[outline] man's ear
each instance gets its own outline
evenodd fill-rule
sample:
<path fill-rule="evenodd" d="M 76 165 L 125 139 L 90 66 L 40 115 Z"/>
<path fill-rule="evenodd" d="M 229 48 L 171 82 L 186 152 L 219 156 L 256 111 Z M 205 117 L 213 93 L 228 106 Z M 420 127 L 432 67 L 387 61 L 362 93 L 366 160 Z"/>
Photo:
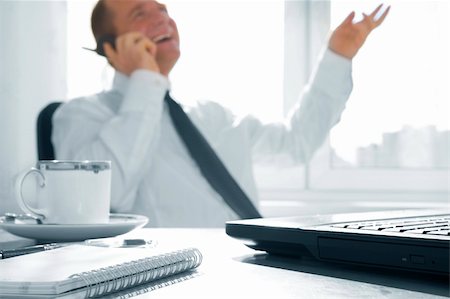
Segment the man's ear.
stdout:
<path fill-rule="evenodd" d="M 115 44 L 116 36 L 112 34 L 107 34 L 102 36 L 98 39 L 97 40 L 97 46 L 95 50 L 96 53 L 102 56 L 106 57 L 105 50 L 104 52 L 103 44 L 106 42 L 110 44 L 115 50 Z"/>

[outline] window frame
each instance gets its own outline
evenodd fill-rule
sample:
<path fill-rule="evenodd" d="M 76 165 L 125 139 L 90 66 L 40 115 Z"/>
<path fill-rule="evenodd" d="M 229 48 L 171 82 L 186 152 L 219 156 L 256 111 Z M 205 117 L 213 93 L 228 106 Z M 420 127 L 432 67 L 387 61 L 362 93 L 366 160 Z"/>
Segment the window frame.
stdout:
<path fill-rule="evenodd" d="M 379 168 L 336 168 L 332 166 L 332 149 L 328 138 L 326 142 L 322 148 L 318 150 L 310 162 L 308 169 L 309 185 L 311 189 L 324 190 L 363 191 L 374 192 L 372 191 L 395 192 L 415 192 L 448 193 L 449 189 L 450 178 L 448 169 L 409 169 Z"/>

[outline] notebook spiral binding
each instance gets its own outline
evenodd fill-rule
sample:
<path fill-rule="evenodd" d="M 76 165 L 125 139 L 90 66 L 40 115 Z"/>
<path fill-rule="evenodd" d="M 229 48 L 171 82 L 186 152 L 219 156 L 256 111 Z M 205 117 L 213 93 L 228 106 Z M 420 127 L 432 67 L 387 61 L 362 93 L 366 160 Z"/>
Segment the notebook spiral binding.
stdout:
<path fill-rule="evenodd" d="M 71 278 L 84 280 L 86 292 L 85 298 L 94 298 L 112 293 L 142 284 L 153 281 L 192 269 L 198 267 L 202 261 L 202 255 L 198 249 L 194 248 L 190 248 L 182 250 L 176 251 L 121 264 L 80 273 L 72 275 Z"/>

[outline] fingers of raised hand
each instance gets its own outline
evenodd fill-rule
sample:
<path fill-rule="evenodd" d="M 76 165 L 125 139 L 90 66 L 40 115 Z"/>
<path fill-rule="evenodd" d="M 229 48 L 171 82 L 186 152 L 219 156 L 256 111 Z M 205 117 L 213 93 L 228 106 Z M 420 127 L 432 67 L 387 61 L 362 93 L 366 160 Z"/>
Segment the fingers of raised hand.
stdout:
<path fill-rule="evenodd" d="M 375 17 L 376 15 L 380 10 L 383 5 L 384 4 L 381 4 L 377 7 L 376 8 L 373 12 L 372 10 L 372 14 L 371 12 L 370 17 L 373 19 L 371 20 L 375 20 Z"/>
<path fill-rule="evenodd" d="M 363 33 L 367 35 L 368 34 L 375 28 L 375 26 L 370 16 L 367 15 L 363 13 L 363 19 L 356 23 L 352 24 L 354 30 L 356 30 L 356 32 Z"/>
<path fill-rule="evenodd" d="M 383 4 L 381 4 L 369 15 L 368 16 L 364 14 L 364 18 L 368 18 L 369 19 L 372 30 L 380 25 L 384 20 L 388 13 L 390 9 L 390 6 L 389 6 L 382 12 L 381 10 L 383 6 Z"/>
<path fill-rule="evenodd" d="M 345 18 L 346 19 L 342 22 L 341 27 L 342 25 L 351 24 L 354 18 L 355 14 L 355 12 L 353 11 Z"/>
<path fill-rule="evenodd" d="M 373 19 L 376 25 L 375 27 L 377 27 L 381 24 L 382 24 L 384 20 L 388 14 L 391 7 L 389 5 L 384 12 L 379 16 L 377 15 L 378 11 L 373 15 Z M 381 10 L 382 5 L 381 5 L 377 8 L 380 8 Z"/>

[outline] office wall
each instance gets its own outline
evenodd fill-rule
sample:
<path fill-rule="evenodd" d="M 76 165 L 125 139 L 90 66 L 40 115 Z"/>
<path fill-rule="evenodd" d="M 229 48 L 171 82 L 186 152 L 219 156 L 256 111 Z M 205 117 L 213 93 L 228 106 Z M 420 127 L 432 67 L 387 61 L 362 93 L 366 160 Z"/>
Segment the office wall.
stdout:
<path fill-rule="evenodd" d="M 18 173 L 30 166 L 34 165 L 37 159 L 35 129 L 36 118 L 39 111 L 45 104 L 53 100 L 65 98 L 66 90 L 66 3 L 62 1 L 7 1 L 0 1 L 0 170 L 0 215 L 7 211 L 18 211 L 14 198 L 14 180 Z"/>

